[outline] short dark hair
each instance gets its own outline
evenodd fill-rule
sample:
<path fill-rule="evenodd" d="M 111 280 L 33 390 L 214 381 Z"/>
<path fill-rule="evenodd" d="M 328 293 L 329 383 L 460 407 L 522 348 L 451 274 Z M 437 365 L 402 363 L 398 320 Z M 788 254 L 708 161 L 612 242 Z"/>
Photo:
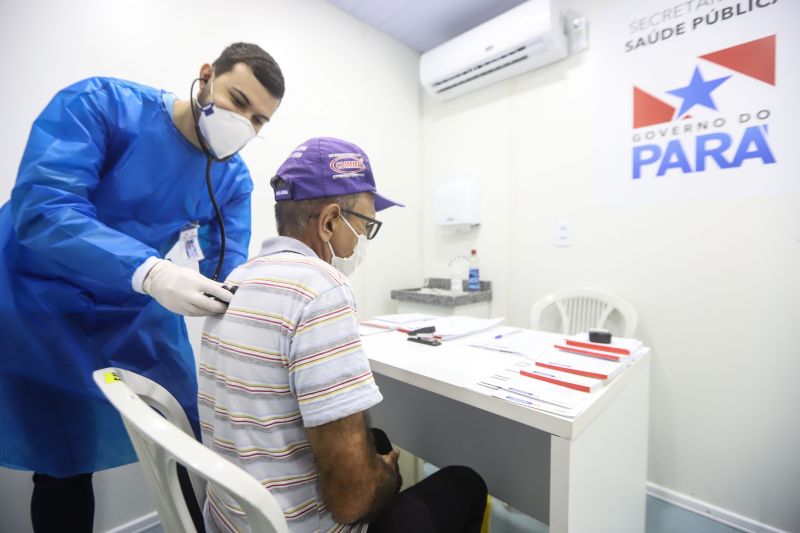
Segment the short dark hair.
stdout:
<path fill-rule="evenodd" d="M 273 96 L 279 100 L 283 98 L 285 91 L 285 87 L 283 75 L 279 66 L 273 57 L 256 44 L 237 42 L 225 48 L 219 57 L 213 63 L 215 75 L 220 75 L 230 71 L 237 63 L 243 63 L 249 66 L 257 79 L 269 92 Z"/>
<path fill-rule="evenodd" d="M 309 219 L 319 214 L 323 206 L 334 203 L 344 210 L 351 210 L 355 206 L 359 193 L 302 200 L 286 200 L 276 201 L 275 208 L 275 218 L 279 236 L 286 236 L 300 238 L 305 232 Z M 271 181 L 273 187 L 278 188 L 285 185 L 285 181 L 276 175 Z"/>

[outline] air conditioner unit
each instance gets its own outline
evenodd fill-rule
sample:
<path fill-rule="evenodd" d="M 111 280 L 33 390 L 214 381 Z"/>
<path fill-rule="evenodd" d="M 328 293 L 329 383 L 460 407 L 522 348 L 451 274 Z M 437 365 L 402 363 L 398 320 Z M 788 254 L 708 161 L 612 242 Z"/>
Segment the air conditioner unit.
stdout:
<path fill-rule="evenodd" d="M 420 79 L 427 92 L 439 100 L 446 100 L 525 72 L 532 70 L 565 58 L 569 51 L 569 42 L 566 30 L 566 18 L 558 0 L 530 0 L 422 54 L 420 64 Z"/>

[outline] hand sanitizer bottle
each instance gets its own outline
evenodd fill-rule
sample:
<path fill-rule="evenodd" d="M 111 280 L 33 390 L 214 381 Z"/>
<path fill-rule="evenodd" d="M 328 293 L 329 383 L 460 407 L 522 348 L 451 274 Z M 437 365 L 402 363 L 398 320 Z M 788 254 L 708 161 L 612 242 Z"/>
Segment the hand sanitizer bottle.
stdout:
<path fill-rule="evenodd" d="M 469 258 L 469 274 L 468 289 L 471 291 L 476 291 L 480 290 L 479 261 L 476 249 L 472 249 L 471 254 Z"/>

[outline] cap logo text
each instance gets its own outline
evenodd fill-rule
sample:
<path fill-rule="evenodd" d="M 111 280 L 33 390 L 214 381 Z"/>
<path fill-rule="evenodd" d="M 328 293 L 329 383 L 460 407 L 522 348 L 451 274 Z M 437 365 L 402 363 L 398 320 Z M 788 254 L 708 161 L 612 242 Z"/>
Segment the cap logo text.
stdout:
<path fill-rule="evenodd" d="M 366 170 L 366 166 L 363 157 L 358 157 L 346 155 L 347 156 L 339 156 L 332 159 L 329 165 L 334 172 L 338 174 L 347 173 L 362 172 Z"/>

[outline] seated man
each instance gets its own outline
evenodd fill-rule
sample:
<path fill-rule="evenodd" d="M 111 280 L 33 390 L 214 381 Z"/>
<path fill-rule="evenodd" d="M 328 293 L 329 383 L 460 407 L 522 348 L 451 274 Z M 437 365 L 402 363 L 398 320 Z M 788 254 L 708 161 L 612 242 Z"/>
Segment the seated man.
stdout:
<path fill-rule="evenodd" d="M 266 239 L 258 256 L 233 271 L 227 281 L 239 287 L 225 314 L 206 320 L 199 360 L 199 403 L 204 445 L 234 461 L 261 482 L 278 499 L 292 532 L 365 531 L 374 532 L 479 532 L 486 503 L 486 487 L 480 476 L 467 467 L 447 467 L 402 493 L 396 453 L 383 432 L 369 429 L 365 411 L 382 400 L 359 339 L 354 292 L 346 278 L 364 258 L 367 241 L 376 235 L 381 223 L 375 220 L 375 212 L 398 204 L 377 194 L 369 160 L 359 147 L 339 139 L 315 138 L 296 148 L 272 180 L 276 201 L 275 212 L 279 237 Z M 210 484 L 204 514 L 208 531 L 249 531 L 244 514 L 231 498 Z"/>

